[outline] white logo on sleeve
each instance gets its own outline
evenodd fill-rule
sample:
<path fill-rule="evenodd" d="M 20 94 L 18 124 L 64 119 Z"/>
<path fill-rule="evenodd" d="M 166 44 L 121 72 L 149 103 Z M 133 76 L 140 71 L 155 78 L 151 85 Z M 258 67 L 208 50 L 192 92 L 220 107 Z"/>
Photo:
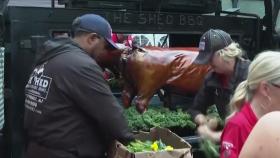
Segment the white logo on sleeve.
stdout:
<path fill-rule="evenodd" d="M 223 155 L 224 153 L 223 157 L 225 158 L 230 157 L 231 153 L 231 149 L 233 149 L 233 147 L 234 147 L 232 143 L 225 141 L 222 142 L 222 147 L 224 150 Z"/>
<path fill-rule="evenodd" d="M 44 75 L 44 68 L 46 63 L 45 63 L 40 66 L 36 67 L 30 77 L 25 89 L 26 95 L 25 103 L 25 107 L 30 110 L 39 114 L 43 113 L 42 112 L 38 107 L 38 103 L 43 103 L 47 98 L 52 80 L 53 79 L 49 77 Z"/>

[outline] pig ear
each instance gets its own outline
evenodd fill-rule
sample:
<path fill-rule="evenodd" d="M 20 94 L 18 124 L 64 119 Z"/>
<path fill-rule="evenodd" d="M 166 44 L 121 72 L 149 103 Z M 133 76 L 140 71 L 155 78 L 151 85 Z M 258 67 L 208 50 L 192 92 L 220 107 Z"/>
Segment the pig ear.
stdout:
<path fill-rule="evenodd" d="M 139 48 L 139 45 L 135 44 L 132 44 L 132 49 L 133 51 Z"/>
<path fill-rule="evenodd" d="M 134 43 L 133 42 L 132 47 L 133 52 L 135 50 L 142 51 L 143 49 L 141 46 L 136 43 Z"/>
<path fill-rule="evenodd" d="M 137 45 L 133 45 L 132 48 L 133 53 L 135 49 L 136 50 L 142 52 L 146 52 L 146 48 L 145 50 L 144 48 Z"/>
<path fill-rule="evenodd" d="M 124 44 L 120 43 L 115 43 L 118 47 L 118 49 L 125 49 L 126 47 Z"/>
<path fill-rule="evenodd" d="M 139 47 L 138 50 L 142 52 L 146 52 L 148 51 L 144 48 L 143 47 Z"/>

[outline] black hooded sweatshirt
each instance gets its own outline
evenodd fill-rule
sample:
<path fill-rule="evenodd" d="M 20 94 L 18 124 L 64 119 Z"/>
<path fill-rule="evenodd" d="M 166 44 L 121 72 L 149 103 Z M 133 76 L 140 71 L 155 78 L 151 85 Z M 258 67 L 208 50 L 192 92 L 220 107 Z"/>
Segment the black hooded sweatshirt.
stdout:
<path fill-rule="evenodd" d="M 45 43 L 42 55 L 36 63 L 25 90 L 26 99 L 25 100 L 25 118 L 24 122 L 29 142 L 38 144 L 51 150 L 59 152 L 61 151 L 71 153 L 77 157 L 83 157 L 92 158 L 103 157 L 107 149 L 108 145 L 113 139 L 117 139 L 121 141 L 131 140 L 132 136 L 128 129 L 126 120 L 123 115 L 123 110 L 112 93 L 102 74 L 102 70 L 92 58 L 72 40 L 68 38 L 57 38 L 59 39 L 50 40 Z"/>

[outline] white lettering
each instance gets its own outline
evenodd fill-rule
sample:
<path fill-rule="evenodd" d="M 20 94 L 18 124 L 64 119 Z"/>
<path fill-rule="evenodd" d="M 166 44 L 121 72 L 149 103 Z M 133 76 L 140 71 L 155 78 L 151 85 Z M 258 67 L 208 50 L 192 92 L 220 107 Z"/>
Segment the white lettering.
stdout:
<path fill-rule="evenodd" d="M 138 24 L 146 24 L 147 23 L 147 19 L 146 19 L 144 14 L 139 14 L 139 17 Z"/>
<path fill-rule="evenodd" d="M 34 77 L 35 83 L 34 83 L 37 87 L 39 85 L 40 79 L 41 78 L 37 78 L 36 76 Z"/>
<path fill-rule="evenodd" d="M 203 20 L 202 16 L 198 16 L 196 19 L 197 23 L 197 25 L 203 25 Z"/>
<path fill-rule="evenodd" d="M 173 24 L 173 18 L 174 20 L 173 16 L 169 15 L 167 15 L 166 20 L 166 24 Z"/>
<path fill-rule="evenodd" d="M 48 80 L 44 80 L 43 83 L 42 87 L 46 88 L 47 87 L 49 83 Z"/>
<path fill-rule="evenodd" d="M 188 16 L 188 25 L 195 25 L 195 21 L 193 16 Z"/>
<path fill-rule="evenodd" d="M 27 98 L 35 101 L 37 100 L 37 97 L 30 95 L 26 95 Z"/>
<path fill-rule="evenodd" d="M 163 14 L 158 14 L 157 20 L 157 24 L 160 25 L 164 25 L 163 20 Z"/>
<path fill-rule="evenodd" d="M 120 13 L 115 13 L 113 17 L 114 23 L 122 23 L 122 14 Z"/>
<path fill-rule="evenodd" d="M 31 84 L 33 79 L 33 77 L 30 77 L 28 83 L 29 84 Z"/>
<path fill-rule="evenodd" d="M 181 25 L 185 25 L 186 23 L 186 17 L 184 15 L 180 15 L 179 25 L 180 24 Z"/>
<path fill-rule="evenodd" d="M 124 13 L 124 23 L 126 24 L 130 24 L 132 22 L 130 21 L 129 20 L 129 15 L 132 13 Z"/>
<path fill-rule="evenodd" d="M 25 102 L 25 104 L 29 105 L 36 108 L 37 107 L 37 103 L 28 99 L 26 99 Z"/>
<path fill-rule="evenodd" d="M 157 15 L 155 14 L 149 14 L 148 20 L 149 24 L 156 24 L 157 20 Z"/>
<path fill-rule="evenodd" d="M 46 90 L 47 89 L 39 87 L 38 90 L 38 91 L 43 92 L 44 92 L 45 94 Z"/>

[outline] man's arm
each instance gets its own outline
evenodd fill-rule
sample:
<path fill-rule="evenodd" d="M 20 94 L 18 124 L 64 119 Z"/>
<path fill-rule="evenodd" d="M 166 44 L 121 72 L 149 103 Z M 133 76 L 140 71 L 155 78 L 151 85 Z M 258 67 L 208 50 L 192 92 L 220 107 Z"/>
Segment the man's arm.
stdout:
<path fill-rule="evenodd" d="M 99 66 L 95 64 L 87 64 L 86 66 L 82 66 L 77 69 L 72 69 L 73 78 L 70 80 L 74 82 L 73 83 L 72 89 L 70 89 L 72 96 L 77 105 L 79 105 L 82 110 L 98 123 L 100 128 L 105 132 L 109 134 L 114 139 L 119 139 L 120 141 L 124 141 L 132 139 L 132 135 L 129 131 L 126 120 L 123 115 L 123 108 L 119 104 L 116 99 L 113 95 L 108 85 L 102 76 L 102 72 Z"/>
<path fill-rule="evenodd" d="M 196 124 L 197 123 L 199 125 L 205 124 L 207 121 L 206 117 L 205 116 L 206 112 L 208 107 L 214 104 L 214 94 L 213 96 L 212 91 L 208 86 L 207 88 L 206 83 L 204 80 L 204 83 L 195 97 L 192 107 L 188 110 L 189 112 L 192 116 Z"/>

